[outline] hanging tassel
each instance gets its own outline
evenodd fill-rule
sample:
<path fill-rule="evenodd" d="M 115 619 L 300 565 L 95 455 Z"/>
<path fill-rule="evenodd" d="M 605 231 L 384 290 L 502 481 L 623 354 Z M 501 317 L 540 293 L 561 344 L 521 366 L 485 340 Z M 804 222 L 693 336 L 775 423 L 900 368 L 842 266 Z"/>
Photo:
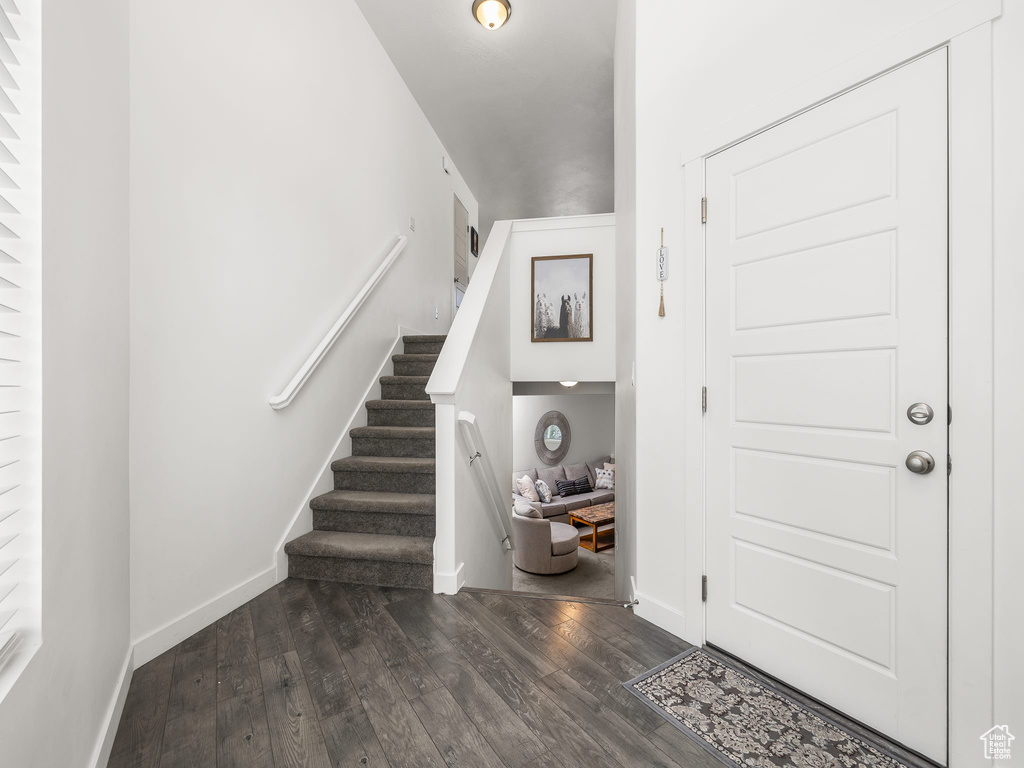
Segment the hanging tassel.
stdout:
<path fill-rule="evenodd" d="M 664 292 L 664 280 L 659 281 L 660 289 L 660 304 L 658 314 L 659 317 L 665 317 Z M 664 246 L 664 228 L 661 228 L 660 235 L 661 235 L 660 246 L 663 250 Z"/>

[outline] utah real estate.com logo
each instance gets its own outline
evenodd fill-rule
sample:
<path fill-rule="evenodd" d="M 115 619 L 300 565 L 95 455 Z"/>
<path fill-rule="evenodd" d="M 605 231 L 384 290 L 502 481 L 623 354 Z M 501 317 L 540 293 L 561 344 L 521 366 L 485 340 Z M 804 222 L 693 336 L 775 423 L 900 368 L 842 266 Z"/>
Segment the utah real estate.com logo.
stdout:
<path fill-rule="evenodd" d="M 980 736 L 984 746 L 984 756 L 987 759 L 1002 760 L 1008 760 L 1011 756 L 1011 743 L 1015 738 L 1009 731 L 1007 725 L 996 725 L 988 731 Z"/>

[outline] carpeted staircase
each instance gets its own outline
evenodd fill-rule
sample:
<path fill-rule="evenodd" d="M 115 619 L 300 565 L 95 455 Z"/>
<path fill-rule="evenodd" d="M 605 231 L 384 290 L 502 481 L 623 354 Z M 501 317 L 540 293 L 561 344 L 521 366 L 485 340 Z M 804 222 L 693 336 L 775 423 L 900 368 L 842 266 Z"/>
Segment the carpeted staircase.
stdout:
<path fill-rule="evenodd" d="M 289 573 L 292 577 L 385 586 L 433 588 L 433 540 L 435 532 L 435 446 L 434 407 L 424 389 L 444 342 L 445 336 L 404 336 L 404 354 L 393 355 L 394 375 L 381 377 L 381 399 L 367 402 L 368 426 L 351 429 L 353 456 L 332 463 L 335 490 L 311 500 L 314 530 L 286 544 L 285 551 L 289 557 Z"/>

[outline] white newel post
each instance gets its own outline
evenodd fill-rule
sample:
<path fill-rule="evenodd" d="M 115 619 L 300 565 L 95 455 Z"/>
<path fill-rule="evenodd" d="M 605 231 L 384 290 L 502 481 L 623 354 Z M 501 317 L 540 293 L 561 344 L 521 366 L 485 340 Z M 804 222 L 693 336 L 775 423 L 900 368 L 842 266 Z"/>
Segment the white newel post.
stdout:
<path fill-rule="evenodd" d="M 435 402 L 436 451 L 435 466 L 435 478 L 436 530 L 434 544 L 435 571 L 434 580 L 434 593 L 455 594 L 461 586 L 462 564 L 456 562 L 456 509 L 455 486 L 457 451 L 457 432 L 456 409 L 453 402 Z"/>

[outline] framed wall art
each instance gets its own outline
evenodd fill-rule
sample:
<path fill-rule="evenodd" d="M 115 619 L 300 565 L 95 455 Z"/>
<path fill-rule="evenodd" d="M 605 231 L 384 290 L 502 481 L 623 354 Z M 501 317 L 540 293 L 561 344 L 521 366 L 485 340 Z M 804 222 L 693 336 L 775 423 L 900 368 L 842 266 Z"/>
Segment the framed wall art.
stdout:
<path fill-rule="evenodd" d="M 593 342 L 593 254 L 533 257 L 531 267 L 531 342 Z"/>

